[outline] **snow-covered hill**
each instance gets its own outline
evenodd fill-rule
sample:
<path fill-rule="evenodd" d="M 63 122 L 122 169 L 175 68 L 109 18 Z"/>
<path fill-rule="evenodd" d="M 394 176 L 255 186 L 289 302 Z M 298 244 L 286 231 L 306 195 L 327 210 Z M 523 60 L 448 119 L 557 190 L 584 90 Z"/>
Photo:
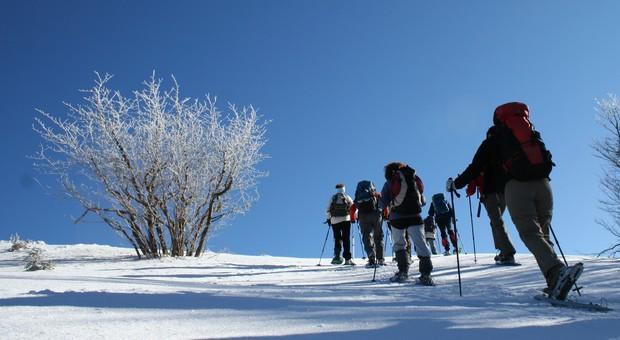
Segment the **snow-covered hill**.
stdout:
<path fill-rule="evenodd" d="M 614 311 L 605 314 L 551 307 L 532 298 L 544 284 L 532 255 L 517 254 L 522 267 L 498 267 L 492 264 L 492 254 L 478 254 L 477 264 L 472 254 L 461 256 L 463 288 L 463 297 L 459 297 L 455 256 L 433 258 L 438 286 L 428 287 L 389 283 L 387 279 L 396 270 L 394 265 L 379 268 L 376 282 L 371 282 L 373 271 L 363 267 L 317 266 L 318 259 L 311 259 L 207 253 L 201 258 L 166 258 L 159 260 L 136 260 L 132 250 L 98 245 L 43 246 L 46 258 L 53 261 L 57 267 L 50 271 L 25 272 L 22 265 L 27 251 L 8 252 L 9 242 L 0 242 L 0 339 L 97 339 L 164 339 L 263 337 L 377 339 L 620 339 L 620 261 L 570 255 L 569 260 L 585 262 L 585 270 L 580 284 L 584 286 L 582 299 L 600 301 L 601 296 Z M 417 274 L 417 260 L 410 274 Z"/>

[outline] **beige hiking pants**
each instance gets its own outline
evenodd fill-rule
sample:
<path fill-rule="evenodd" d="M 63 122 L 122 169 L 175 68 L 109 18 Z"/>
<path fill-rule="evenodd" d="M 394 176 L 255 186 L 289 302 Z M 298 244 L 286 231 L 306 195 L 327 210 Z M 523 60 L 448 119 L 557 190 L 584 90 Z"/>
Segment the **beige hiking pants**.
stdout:
<path fill-rule="evenodd" d="M 523 182 L 515 180 L 511 180 L 506 184 L 505 191 L 505 199 L 511 218 L 519 233 L 520 237 L 526 246 L 535 257 L 539 267 L 546 279 L 548 286 L 553 287 L 557 278 L 557 274 L 563 265 L 557 256 L 552 246 L 549 242 L 549 226 L 552 218 L 553 202 L 553 197 L 550 185 L 548 179 L 541 179 L 539 180 L 527 181 Z"/>
<path fill-rule="evenodd" d="M 505 226 L 502 216 L 506 208 L 505 198 L 503 193 L 491 193 L 486 196 L 483 203 L 487 212 L 490 222 L 495 249 L 500 250 L 500 254 L 505 255 L 511 255 L 516 252 Z"/>

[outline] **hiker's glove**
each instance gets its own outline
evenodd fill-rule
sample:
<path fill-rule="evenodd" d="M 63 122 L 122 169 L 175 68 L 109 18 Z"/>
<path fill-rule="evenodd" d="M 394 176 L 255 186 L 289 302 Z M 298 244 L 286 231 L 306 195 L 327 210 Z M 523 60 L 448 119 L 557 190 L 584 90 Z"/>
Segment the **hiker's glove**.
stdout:
<path fill-rule="evenodd" d="M 328 218 L 324 223 L 329 225 L 330 227 L 331 225 L 331 219 Z"/>
<path fill-rule="evenodd" d="M 389 210 L 386 206 L 383 210 L 383 217 L 386 221 L 389 217 Z"/>
<path fill-rule="evenodd" d="M 456 192 L 456 188 L 454 182 L 452 178 L 449 178 L 446 183 L 446 192 Z"/>

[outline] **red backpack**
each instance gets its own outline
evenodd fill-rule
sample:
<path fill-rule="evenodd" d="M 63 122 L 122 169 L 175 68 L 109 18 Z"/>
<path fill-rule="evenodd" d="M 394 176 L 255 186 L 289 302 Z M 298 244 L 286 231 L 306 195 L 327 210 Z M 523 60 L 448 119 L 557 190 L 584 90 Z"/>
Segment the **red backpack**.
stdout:
<path fill-rule="evenodd" d="M 528 180 L 539 179 L 548 177 L 554 164 L 551 159 L 551 154 L 547 149 L 541 138 L 540 133 L 534 129 L 533 125 L 529 119 L 529 109 L 526 104 L 518 102 L 512 102 L 498 106 L 494 113 L 494 123 L 497 128 L 497 135 L 499 143 L 503 167 L 505 171 L 515 179 L 524 181 Z"/>

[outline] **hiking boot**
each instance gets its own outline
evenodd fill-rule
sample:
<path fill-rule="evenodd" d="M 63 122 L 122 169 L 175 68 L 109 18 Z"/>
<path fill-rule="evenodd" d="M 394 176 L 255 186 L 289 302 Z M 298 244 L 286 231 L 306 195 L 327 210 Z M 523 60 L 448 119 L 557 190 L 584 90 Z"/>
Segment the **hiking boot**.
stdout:
<path fill-rule="evenodd" d="M 343 262 L 343 258 L 339 256 L 337 256 L 332 259 L 331 264 L 338 265 L 342 264 Z"/>
<path fill-rule="evenodd" d="M 448 249 L 444 251 L 443 255 L 446 256 L 450 256 L 451 254 L 450 250 Z"/>
<path fill-rule="evenodd" d="M 351 259 L 347 259 L 346 261 L 345 259 L 344 265 L 348 265 L 352 266 L 356 265 Z"/>
<path fill-rule="evenodd" d="M 422 285 L 429 286 L 433 286 L 435 285 L 431 275 L 426 274 L 428 275 L 420 275 L 420 277 L 418 279 L 418 283 Z"/>
<path fill-rule="evenodd" d="M 385 261 L 386 260 L 382 258 L 380 259 L 379 259 L 377 263 L 379 264 L 377 265 L 384 266 L 386 265 Z"/>
<path fill-rule="evenodd" d="M 369 259 L 366 265 L 367 268 L 372 268 L 376 266 L 377 264 L 377 262 L 373 259 Z"/>
<path fill-rule="evenodd" d="M 395 273 L 394 276 L 389 279 L 391 283 L 392 282 L 395 282 L 402 283 L 407 281 L 408 277 L 408 273 L 399 271 Z"/>
<path fill-rule="evenodd" d="M 572 287 L 583 272 L 583 263 L 580 262 L 572 266 L 564 267 L 560 270 L 559 277 L 553 289 L 549 295 L 549 297 L 561 301 L 565 300 Z"/>

